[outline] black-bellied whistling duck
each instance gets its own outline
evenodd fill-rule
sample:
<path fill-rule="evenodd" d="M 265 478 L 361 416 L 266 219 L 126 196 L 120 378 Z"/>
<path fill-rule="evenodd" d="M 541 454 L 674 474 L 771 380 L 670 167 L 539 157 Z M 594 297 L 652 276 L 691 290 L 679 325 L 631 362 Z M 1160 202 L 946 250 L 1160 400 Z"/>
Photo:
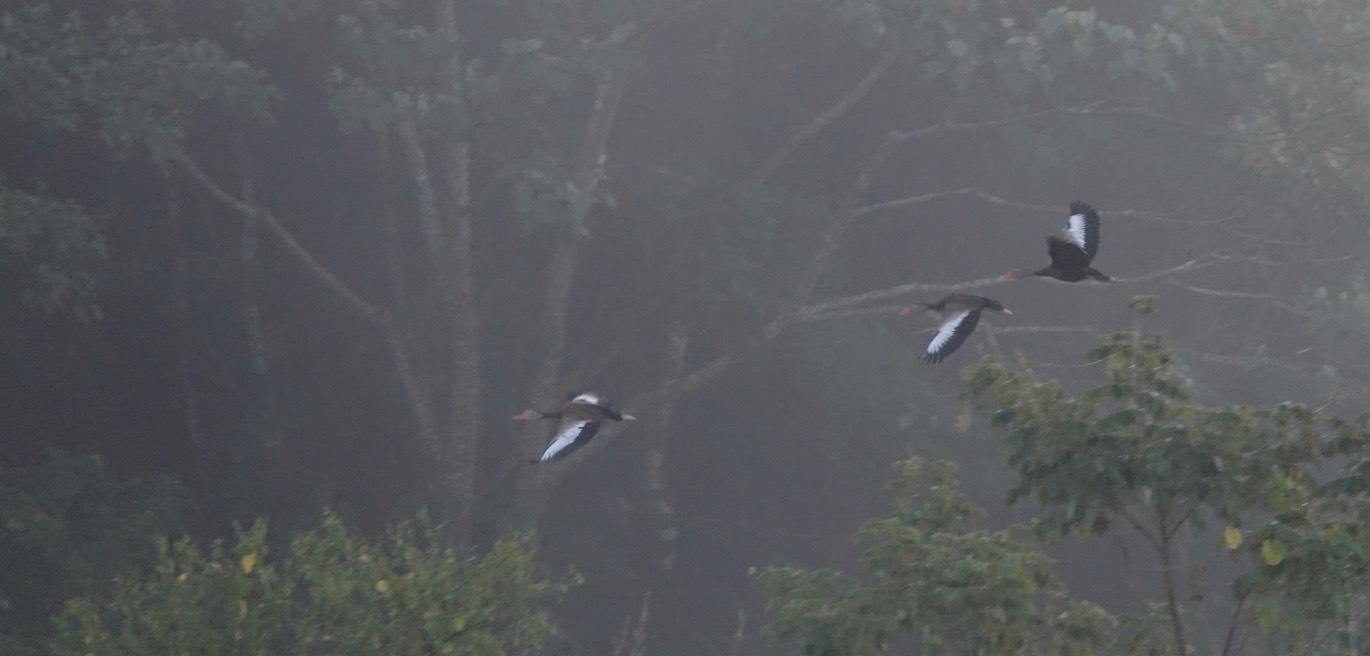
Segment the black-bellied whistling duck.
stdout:
<path fill-rule="evenodd" d="M 960 293 L 952 293 L 933 304 L 918 304 L 941 317 L 937 332 L 928 345 L 925 356 L 925 362 L 929 364 L 937 364 L 959 348 L 973 331 L 978 323 L 982 310 L 987 309 L 1008 314 L 1013 313 L 997 301 L 976 295 Z M 901 309 L 900 314 L 905 315 L 912 311 L 912 306 Z"/>
<path fill-rule="evenodd" d="M 561 419 L 552 441 L 539 459 L 531 462 L 549 462 L 564 457 L 589 442 L 598 431 L 604 419 L 616 421 L 635 421 L 635 416 L 620 413 L 610 407 L 610 402 L 591 392 L 585 392 L 572 397 L 558 410 L 551 412 L 545 412 L 529 409 L 512 418 L 516 420 L 546 419 L 550 418 Z"/>
<path fill-rule="evenodd" d="M 1089 204 L 1077 201 L 1070 204 L 1070 214 L 1062 236 L 1047 236 L 1048 251 L 1051 261 L 1050 266 L 1040 269 L 1005 273 L 1001 279 L 1010 280 L 1033 276 L 1044 276 L 1068 282 L 1073 282 L 1089 279 L 1105 282 L 1118 282 L 1118 279 L 1098 271 L 1090 266 L 1099 249 L 1100 220 L 1098 214 Z"/>

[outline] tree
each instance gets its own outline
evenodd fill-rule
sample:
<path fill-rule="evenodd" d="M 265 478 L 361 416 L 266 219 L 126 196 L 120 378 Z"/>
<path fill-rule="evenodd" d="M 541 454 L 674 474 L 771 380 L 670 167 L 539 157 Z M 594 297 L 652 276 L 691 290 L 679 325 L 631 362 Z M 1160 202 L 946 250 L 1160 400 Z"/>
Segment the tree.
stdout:
<path fill-rule="evenodd" d="M 780 640 L 797 644 L 809 656 L 829 656 L 882 653 L 913 641 L 924 654 L 1102 654 L 1115 652 L 1114 618 L 1094 604 L 1070 601 L 1051 571 L 1051 561 L 1042 551 L 1032 523 L 994 531 L 972 529 L 978 509 L 957 490 L 951 463 L 911 460 L 898 463 L 899 475 L 890 489 L 898 495 L 888 516 L 865 523 L 856 537 L 869 545 L 860 559 L 866 575 L 858 579 L 833 570 L 772 567 L 760 575 L 777 618 L 767 627 Z"/>
<path fill-rule="evenodd" d="M 50 619 L 68 598 L 101 590 L 104 582 L 117 575 L 132 573 L 151 562 L 155 554 L 147 535 L 166 533 L 183 527 L 189 509 L 184 488 L 167 479 L 144 480 L 116 476 L 99 456 L 67 454 L 51 449 L 42 461 L 0 468 L 0 570 L 0 647 L 8 654 L 36 653 L 50 627 Z"/>
<path fill-rule="evenodd" d="M 1368 641 L 1357 628 L 1367 620 L 1362 593 L 1370 583 L 1370 554 L 1359 542 L 1369 510 L 1366 450 L 1370 447 L 1370 413 L 1343 420 L 1322 409 L 1287 402 L 1269 409 L 1242 405 L 1207 406 L 1192 398 L 1163 339 L 1129 331 L 1116 334 L 1087 356 L 1104 368 L 1105 382 L 1077 396 L 1055 381 L 1040 381 L 1031 369 L 1013 370 L 989 358 L 966 371 L 966 395 L 995 428 L 1007 429 L 1008 461 L 1020 477 L 1009 493 L 1010 502 L 1031 498 L 1043 514 L 1029 523 L 998 531 L 970 530 L 976 508 L 955 489 L 949 463 L 904 462 L 893 490 L 902 494 L 889 517 L 869 521 L 857 535 L 867 546 L 861 560 L 867 576 L 856 578 L 831 570 L 772 568 L 760 575 L 777 617 L 768 628 L 781 640 L 799 644 L 806 654 L 878 653 L 913 638 L 927 653 L 1257 653 L 1265 646 L 1293 654 L 1358 654 Z M 1056 536 L 1095 537 L 1133 531 L 1152 549 L 1161 577 L 1159 613 L 1117 618 L 1086 602 L 1068 603 L 1041 550 Z M 1229 553 L 1238 566 L 1204 565 L 1196 547 Z M 1149 312 L 1146 298 L 1133 304 Z"/>
<path fill-rule="evenodd" d="M 46 312 L 67 311 L 84 320 L 97 320 L 100 314 L 94 293 L 94 277 L 90 270 L 93 263 L 105 255 L 103 236 L 96 227 L 96 222 L 82 206 L 70 200 L 55 199 L 8 186 L 0 186 L 0 247 L 5 253 L 7 279 L 25 281 L 16 295 L 32 307 Z"/>
<path fill-rule="evenodd" d="M 1131 529 L 1152 549 L 1160 573 L 1171 654 L 1189 654 L 1194 624 L 1208 625 L 1214 653 L 1241 653 L 1247 627 L 1274 637 L 1291 653 L 1350 653 L 1359 649 L 1357 600 L 1370 578 L 1370 562 L 1354 540 L 1365 508 L 1363 463 L 1370 443 L 1370 414 L 1344 421 L 1322 409 L 1289 402 L 1268 409 L 1239 404 L 1208 406 L 1196 401 L 1179 375 L 1163 338 L 1130 331 L 1116 334 L 1086 356 L 1104 368 L 1105 382 L 1075 397 L 1060 382 L 1039 380 L 1031 368 L 1015 370 L 989 360 L 967 370 L 966 398 L 974 400 L 992 427 L 1006 429 L 1009 461 L 1020 477 L 1008 500 L 1031 499 L 1042 508 L 1041 528 L 1082 538 Z M 1220 573 L 1204 584 L 1189 577 L 1181 559 L 1192 545 L 1223 545 L 1243 560 L 1247 568 L 1228 579 Z M 1203 609 L 1195 599 L 1230 597 L 1234 601 Z"/>
<path fill-rule="evenodd" d="M 58 619 L 57 654 L 151 654 L 174 653 L 258 654 L 530 654 L 538 651 L 555 629 L 543 606 L 575 581 L 549 582 L 536 574 L 535 554 L 525 539 L 503 539 L 479 557 L 441 546 L 441 532 L 422 521 L 397 525 L 376 541 L 350 535 L 336 515 L 325 514 L 321 527 L 294 535 L 287 557 L 275 562 L 268 558 L 266 522 L 238 531 L 231 545 L 216 542 L 205 551 L 188 539 L 159 541 L 156 566 L 147 574 L 119 577 L 111 594 L 81 597 L 71 601 Z"/>

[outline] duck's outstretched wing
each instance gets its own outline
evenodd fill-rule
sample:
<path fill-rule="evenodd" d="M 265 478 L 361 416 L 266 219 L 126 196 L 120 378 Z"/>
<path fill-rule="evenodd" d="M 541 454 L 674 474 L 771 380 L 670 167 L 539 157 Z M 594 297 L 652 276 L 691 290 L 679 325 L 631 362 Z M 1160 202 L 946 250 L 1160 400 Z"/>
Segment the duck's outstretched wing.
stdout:
<path fill-rule="evenodd" d="M 1076 201 L 1070 204 L 1070 214 L 1067 220 L 1064 232 L 1067 241 L 1081 249 L 1086 255 L 1086 265 L 1097 255 L 1099 247 L 1100 229 L 1100 220 L 1096 211 L 1087 203 Z"/>
<path fill-rule="evenodd" d="M 600 428 L 600 422 L 582 419 L 564 422 L 541 457 L 537 462 L 545 463 L 565 457 L 590 441 Z"/>
<path fill-rule="evenodd" d="M 928 345 L 925 356 L 925 362 L 929 364 L 935 364 L 941 361 L 960 347 L 974 330 L 980 317 L 981 309 L 961 311 L 948 317 L 939 327 L 938 331 Z"/>

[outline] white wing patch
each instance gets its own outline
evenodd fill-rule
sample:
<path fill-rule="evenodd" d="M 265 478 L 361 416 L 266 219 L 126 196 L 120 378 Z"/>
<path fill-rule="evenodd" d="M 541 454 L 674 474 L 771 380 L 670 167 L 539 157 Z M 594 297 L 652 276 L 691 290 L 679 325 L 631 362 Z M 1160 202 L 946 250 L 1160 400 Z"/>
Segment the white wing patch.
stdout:
<path fill-rule="evenodd" d="M 602 399 L 597 395 L 590 392 L 579 394 L 570 403 L 582 403 L 590 405 L 602 405 Z"/>
<path fill-rule="evenodd" d="M 592 422 L 588 420 L 581 420 L 568 425 L 556 435 L 540 459 L 541 462 L 547 462 L 567 454 L 577 445 L 577 441 L 585 427 Z"/>
<path fill-rule="evenodd" d="M 927 355 L 932 356 L 938 353 L 955 335 L 958 328 L 961 324 L 972 311 L 967 310 L 956 314 L 951 317 L 939 327 L 938 331 L 929 344 L 927 348 Z"/>
<path fill-rule="evenodd" d="M 1086 217 L 1084 213 L 1071 214 L 1068 220 L 1064 232 L 1068 241 L 1083 250 L 1088 250 L 1086 242 Z"/>

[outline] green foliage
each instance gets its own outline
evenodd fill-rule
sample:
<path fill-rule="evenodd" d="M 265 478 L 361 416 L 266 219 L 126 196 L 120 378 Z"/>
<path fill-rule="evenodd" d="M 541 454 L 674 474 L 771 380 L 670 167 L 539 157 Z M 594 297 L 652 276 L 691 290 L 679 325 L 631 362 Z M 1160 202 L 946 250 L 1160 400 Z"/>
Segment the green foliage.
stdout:
<path fill-rule="evenodd" d="M 1370 475 L 1363 466 L 1370 443 L 1370 419 L 1341 420 L 1318 409 L 1290 402 L 1266 409 L 1240 405 L 1209 407 L 1195 401 L 1175 372 L 1163 339 L 1124 331 L 1088 355 L 1104 364 L 1107 381 L 1076 399 L 1057 383 L 1039 381 L 1030 372 L 1010 370 L 989 360 L 969 370 L 966 396 L 976 400 L 995 427 L 1007 428 L 1010 459 L 1021 477 L 1010 498 L 1033 497 L 1044 509 L 1043 525 L 1082 536 L 1106 533 L 1123 517 L 1148 540 L 1164 564 L 1176 548 L 1175 537 L 1182 526 L 1201 528 L 1216 518 L 1228 526 L 1212 539 L 1245 560 L 1249 568 L 1231 584 L 1233 596 L 1252 602 L 1251 623 L 1293 645 L 1314 645 L 1317 633 L 1355 620 L 1350 614 L 1370 578 L 1370 556 L 1358 537 L 1370 516 Z M 1179 602 L 1171 595 L 1171 620 L 1181 633 Z"/>
<path fill-rule="evenodd" d="M 1304 424 L 1320 422 L 1323 430 L 1315 437 L 1320 453 L 1303 459 L 1298 466 L 1270 477 L 1268 495 L 1257 514 L 1251 516 L 1241 552 L 1252 567 L 1234 583 L 1235 594 L 1253 598 L 1255 620 L 1264 630 L 1287 635 L 1296 644 L 1315 641 L 1318 632 L 1363 620 L 1363 613 L 1357 607 L 1370 580 L 1370 554 L 1365 545 L 1366 526 L 1370 526 L 1370 476 L 1366 464 L 1368 421 L 1364 415 L 1350 422 L 1306 415 L 1290 418 Z M 1364 648 L 1348 642 L 1347 648 Z"/>
<path fill-rule="evenodd" d="M 918 640 L 924 654 L 1100 654 L 1114 649 L 1113 618 L 1093 604 L 1070 602 L 1050 572 L 1050 559 L 1043 554 L 1030 526 L 1015 526 L 999 531 L 971 530 L 978 509 L 956 489 L 952 464 L 912 460 L 899 463 L 899 478 L 890 486 L 898 496 L 889 515 L 864 524 L 857 537 L 869 546 L 861 558 L 868 583 L 831 570 L 771 568 L 760 575 L 777 618 L 768 628 L 778 639 L 799 644 L 806 655 L 881 653 L 903 635 Z"/>
<path fill-rule="evenodd" d="M 204 102 L 218 101 L 230 109 L 249 116 L 265 117 L 278 93 L 264 82 L 265 74 L 242 61 L 233 59 L 222 47 L 207 40 L 161 42 L 137 16 L 131 14 L 111 20 L 95 38 L 98 49 L 96 56 L 85 62 L 86 67 L 75 72 L 84 87 L 83 99 L 99 113 L 100 131 L 106 143 L 125 153 L 142 148 L 155 164 L 174 157 L 186 135 L 186 117 Z"/>
<path fill-rule="evenodd" d="M 243 14 L 237 25 L 239 31 L 248 40 L 260 38 L 285 25 L 320 10 L 324 4 L 322 0 L 241 0 Z"/>
<path fill-rule="evenodd" d="M 134 13 L 114 17 L 98 30 L 87 25 L 76 12 L 60 16 L 47 4 L 35 4 L 0 16 L 0 40 L 7 44 L 3 52 L 7 66 L 0 66 L 0 106 L 5 113 L 43 125 L 75 130 L 87 108 L 93 112 L 102 139 L 127 155 L 142 150 L 156 164 L 176 156 L 187 131 L 187 120 L 199 106 L 214 100 L 243 115 L 264 117 L 279 94 L 264 81 L 265 74 L 232 57 L 220 46 L 204 39 L 161 42 L 151 28 Z"/>
<path fill-rule="evenodd" d="M 71 601 L 58 620 L 59 636 L 54 653 L 75 655 L 179 653 L 251 654 L 530 654 L 539 649 L 556 629 L 541 606 L 575 583 L 575 578 L 552 583 L 537 576 L 535 554 L 526 538 L 502 539 L 482 556 L 464 555 L 441 545 L 439 531 L 424 520 L 399 525 L 374 542 L 348 533 L 338 516 L 327 513 L 320 528 L 296 535 L 287 556 L 276 563 L 268 558 L 266 522 L 238 529 L 231 545 L 216 541 L 205 551 L 188 540 L 159 542 L 156 567 L 144 577 L 120 577 L 110 597 L 84 597 Z"/>
<path fill-rule="evenodd" d="M 151 560 L 154 544 L 147 536 L 174 530 L 188 508 L 183 488 L 167 479 L 152 481 L 121 478 L 110 472 L 99 457 L 52 451 L 46 459 L 33 465 L 0 469 L 0 598 L 8 612 L 0 613 L 0 635 L 11 634 L 23 640 L 42 629 L 65 598 L 94 590 L 116 573 L 133 569 Z"/>
<path fill-rule="evenodd" d="M 1233 151 L 1241 162 L 1274 178 L 1291 178 L 1299 202 L 1340 205 L 1354 216 L 1364 202 L 1370 170 L 1359 154 L 1370 141 L 1370 133 L 1365 130 L 1370 113 L 1370 96 L 1362 91 L 1347 91 L 1363 87 L 1370 51 L 1363 47 L 1365 34 L 1370 33 L 1370 17 L 1364 2 L 1257 2 L 1253 0 L 1215 1 L 1207 24 L 1227 41 L 1240 44 L 1250 64 L 1260 67 L 1262 75 L 1251 82 L 1265 102 L 1246 104 L 1232 125 L 1241 138 L 1233 141 Z M 1344 198 L 1328 197 L 1332 191 L 1349 194 Z"/>
<path fill-rule="evenodd" d="M 922 73 L 930 80 L 943 79 L 963 93 L 978 85 L 1018 98 L 1064 86 L 1068 88 L 1088 79 L 1146 80 L 1173 90 L 1178 84 L 1172 72 L 1173 60 L 1185 56 L 1188 37 L 1175 13 L 1151 16 L 1138 23 L 1150 25 L 1145 32 L 1099 18 L 1098 8 L 1076 9 L 1066 5 L 1052 6 L 1039 15 L 1026 15 L 1021 4 L 1002 2 L 969 2 L 958 0 L 918 3 L 847 0 L 832 3 L 833 15 L 850 26 L 859 42 L 868 47 L 892 39 L 904 39 L 922 56 Z"/>
<path fill-rule="evenodd" d="M 4 254 L 5 268 L 22 276 L 25 281 L 23 293 L 26 302 L 45 311 L 67 310 L 84 319 L 93 320 L 100 318 L 100 311 L 95 302 L 95 281 L 89 269 L 92 260 L 105 257 L 105 242 L 96 222 L 83 207 L 72 201 L 55 199 L 0 184 L 0 251 Z"/>
<path fill-rule="evenodd" d="M 30 6 L 0 15 L 0 42 L 7 45 L 0 53 L 0 113 L 29 120 L 40 120 L 58 128 L 75 129 L 79 122 L 79 83 L 71 77 L 70 72 L 79 69 L 91 55 L 92 44 L 81 37 L 82 23 L 75 13 L 59 17 L 51 6 L 43 4 Z"/>
<path fill-rule="evenodd" d="M 334 94 L 330 105 L 345 131 L 364 126 L 380 134 L 404 121 L 412 121 L 431 129 L 460 129 L 471 121 L 463 104 L 473 102 L 467 86 L 479 87 L 481 81 L 476 64 L 463 69 L 457 37 L 443 29 L 399 25 L 379 13 L 371 12 L 365 17 L 344 13 L 338 16 L 339 41 L 355 72 L 341 66 L 334 69 L 330 79 Z"/>
<path fill-rule="evenodd" d="M 1115 520 L 1137 506 L 1162 513 L 1170 524 L 1203 519 L 1205 509 L 1228 517 L 1261 501 L 1268 472 L 1287 471 L 1294 458 L 1309 456 L 1305 434 L 1282 432 L 1291 425 L 1288 414 L 1302 412 L 1294 406 L 1266 412 L 1243 406 L 1205 408 L 1194 401 L 1171 365 L 1171 356 L 1162 339 L 1124 331 L 1089 353 L 1089 358 L 1105 364 L 1106 382 L 1076 399 L 1060 383 L 1040 381 L 1028 371 L 1011 371 L 996 362 L 984 362 L 969 371 L 965 397 L 976 400 L 995 428 L 1011 428 L 1007 441 L 1010 462 L 1022 477 L 1010 494 L 1010 501 L 1030 495 L 1045 507 L 1045 524 L 1084 535 L 1105 532 Z"/>
<path fill-rule="evenodd" d="M 1154 313 L 1157 297 L 1153 295 L 1137 295 L 1128 300 L 1128 307 L 1139 314 L 1146 315 Z"/>

